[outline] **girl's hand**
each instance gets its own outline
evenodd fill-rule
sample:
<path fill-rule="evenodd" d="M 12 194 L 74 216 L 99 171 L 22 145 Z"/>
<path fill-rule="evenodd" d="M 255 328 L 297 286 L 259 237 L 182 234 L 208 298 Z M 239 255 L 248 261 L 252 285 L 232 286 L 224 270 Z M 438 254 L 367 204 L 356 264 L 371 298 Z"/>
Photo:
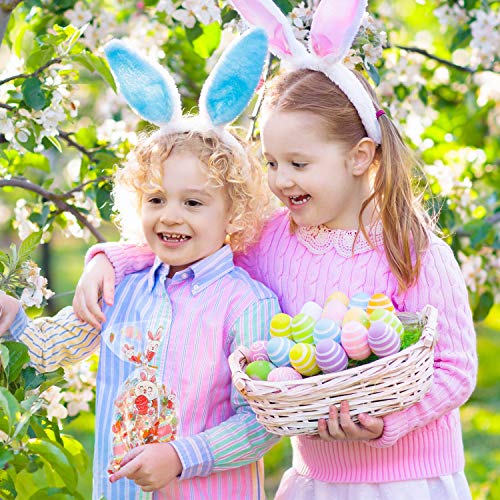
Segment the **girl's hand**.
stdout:
<path fill-rule="evenodd" d="M 329 419 L 320 419 L 318 423 L 318 429 L 320 438 L 327 441 L 346 440 L 354 440 L 354 441 L 375 439 L 381 436 L 383 431 L 384 425 L 383 419 L 379 417 L 375 417 L 364 413 L 358 416 L 360 424 L 354 423 L 349 414 L 349 405 L 347 401 L 342 401 L 340 407 L 340 413 L 333 404 L 329 410 Z"/>
<path fill-rule="evenodd" d="M 19 310 L 20 306 L 20 302 L 15 298 L 8 295 L 4 292 L 0 290 L 0 335 L 2 335 L 9 329 L 13 322 Z"/>
<path fill-rule="evenodd" d="M 125 477 L 134 481 L 144 492 L 149 492 L 157 490 L 163 487 L 180 475 L 182 471 L 182 464 L 174 448 L 168 443 L 158 443 L 139 446 L 128 452 L 122 460 L 120 469 L 115 473 L 111 475 L 109 480 L 113 483 L 120 479 Z"/>
<path fill-rule="evenodd" d="M 107 305 L 112 305 L 114 299 L 115 273 L 112 265 L 104 253 L 99 253 L 86 266 L 78 283 L 73 301 L 73 309 L 76 315 L 80 320 L 88 323 L 98 330 L 101 330 L 101 323 L 105 322 L 106 318 L 102 311 L 99 303 L 99 299 L 102 291 L 103 298 Z"/>

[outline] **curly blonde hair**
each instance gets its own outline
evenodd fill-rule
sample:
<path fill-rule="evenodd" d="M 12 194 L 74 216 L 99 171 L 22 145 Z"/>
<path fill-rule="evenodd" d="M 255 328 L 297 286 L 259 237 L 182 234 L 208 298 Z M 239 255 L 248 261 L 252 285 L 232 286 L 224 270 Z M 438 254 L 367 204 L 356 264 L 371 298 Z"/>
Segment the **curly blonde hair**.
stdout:
<path fill-rule="evenodd" d="M 140 220 L 141 207 L 144 195 L 162 189 L 163 167 L 165 161 L 174 150 L 176 154 L 186 152 L 196 155 L 206 167 L 208 182 L 211 187 L 225 189 L 229 202 L 229 208 L 233 230 L 228 239 L 233 251 L 241 252 L 257 240 L 265 221 L 272 211 L 269 191 L 264 181 L 264 171 L 244 143 L 239 139 L 234 130 L 230 129 L 232 135 L 241 147 L 229 145 L 222 141 L 214 131 L 177 133 L 165 133 L 160 130 L 147 137 L 142 137 L 134 151 L 129 156 L 125 165 L 115 173 L 113 194 L 116 217 L 115 221 L 120 228 L 124 239 L 140 242 L 144 242 Z"/>

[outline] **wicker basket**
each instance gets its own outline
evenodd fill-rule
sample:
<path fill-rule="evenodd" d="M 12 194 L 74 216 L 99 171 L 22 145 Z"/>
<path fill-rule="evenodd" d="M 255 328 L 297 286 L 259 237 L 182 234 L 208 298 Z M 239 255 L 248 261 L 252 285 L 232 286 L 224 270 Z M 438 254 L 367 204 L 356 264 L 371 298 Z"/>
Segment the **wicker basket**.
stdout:
<path fill-rule="evenodd" d="M 360 413 L 382 416 L 400 410 L 417 402 L 423 397 L 431 385 L 433 376 L 434 347 L 437 340 L 437 310 L 431 306 L 426 306 L 420 314 L 401 313 L 397 315 L 404 324 L 418 324 L 423 327 L 422 336 L 418 342 L 395 354 L 361 366 L 334 373 L 318 375 L 300 380 L 274 382 L 249 379 L 244 370 L 248 362 L 242 350 L 237 349 L 228 357 L 234 385 L 245 398 L 255 413 L 259 422 L 271 433 L 285 436 L 317 434 L 318 419 L 327 418 L 329 405 L 337 405 L 344 400 L 349 402 L 351 416 L 355 422 Z"/>

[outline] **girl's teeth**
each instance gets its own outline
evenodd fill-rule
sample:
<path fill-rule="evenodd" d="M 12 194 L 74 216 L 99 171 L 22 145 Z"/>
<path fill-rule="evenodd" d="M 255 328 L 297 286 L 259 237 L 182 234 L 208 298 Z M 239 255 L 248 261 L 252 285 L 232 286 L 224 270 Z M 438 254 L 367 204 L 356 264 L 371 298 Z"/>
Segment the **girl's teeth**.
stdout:
<path fill-rule="evenodd" d="M 301 195 L 299 196 L 294 196 L 290 197 L 290 200 L 292 204 L 296 205 L 300 205 L 306 203 L 310 198 L 310 196 L 308 195 Z"/>

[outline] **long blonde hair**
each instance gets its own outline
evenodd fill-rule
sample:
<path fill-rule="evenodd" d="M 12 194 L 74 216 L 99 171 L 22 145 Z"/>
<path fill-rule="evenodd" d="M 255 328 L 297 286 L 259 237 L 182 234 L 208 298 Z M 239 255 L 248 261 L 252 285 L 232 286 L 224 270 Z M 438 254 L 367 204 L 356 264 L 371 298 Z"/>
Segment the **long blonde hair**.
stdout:
<path fill-rule="evenodd" d="M 144 194 L 161 189 L 162 183 L 164 162 L 175 149 L 176 153 L 188 152 L 197 156 L 206 167 L 209 184 L 213 187 L 225 189 L 229 200 L 229 208 L 233 231 L 230 236 L 229 242 L 233 250 L 241 252 L 257 240 L 264 223 L 271 211 L 269 190 L 265 184 L 263 169 L 233 131 L 233 135 L 242 148 L 227 145 L 213 131 L 164 134 L 159 131 L 148 137 L 143 137 L 134 151 L 130 154 L 124 167 L 117 170 L 113 189 L 114 206 L 117 213 L 116 221 L 120 228 L 125 239 L 136 241 L 144 241 L 140 221 L 140 210 Z"/>
<path fill-rule="evenodd" d="M 412 186 L 412 169 L 418 168 L 418 162 L 390 119 L 384 114 L 378 118 L 382 134 L 382 143 L 377 149 L 372 168 L 374 172 L 372 194 L 363 202 L 359 215 L 359 227 L 366 239 L 370 241 L 369 235 L 362 218 L 363 213 L 372 201 L 382 222 L 385 253 L 392 272 L 397 279 L 401 292 L 405 290 L 417 281 L 420 271 L 422 254 L 428 246 L 430 221 L 422 207 L 419 199 L 414 194 Z M 355 108 L 340 88 L 321 72 L 307 69 L 303 69 L 283 74 L 275 78 L 266 96 L 264 109 L 286 111 L 307 111 L 322 121 L 327 139 L 345 144 L 348 149 L 353 148 L 367 133 Z M 361 74 L 355 73 L 373 100 L 373 113 L 380 109 L 380 105 L 372 88 Z"/>

